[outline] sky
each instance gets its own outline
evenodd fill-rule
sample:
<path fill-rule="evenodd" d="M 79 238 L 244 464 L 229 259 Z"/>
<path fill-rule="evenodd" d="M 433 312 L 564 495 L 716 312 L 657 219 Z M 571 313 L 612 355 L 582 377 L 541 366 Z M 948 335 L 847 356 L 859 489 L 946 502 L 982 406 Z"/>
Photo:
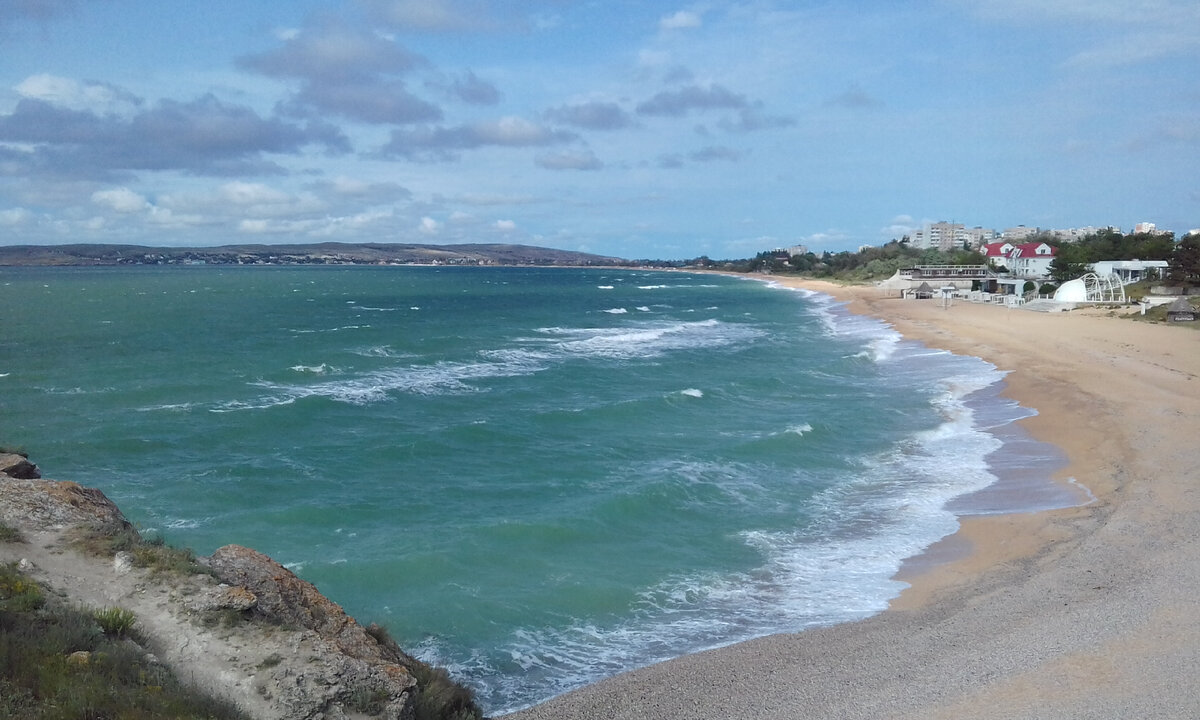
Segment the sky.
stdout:
<path fill-rule="evenodd" d="M 739 258 L 800 243 L 819 253 L 882 244 L 934 220 L 991 228 L 1131 227 L 1145 220 L 1180 235 L 1200 225 L 1200 8 L 1196 0 L 927 0 L 664 2 L 653 0 L 291 0 L 284 2 L 145 0 L 0 0 L 0 244 L 123 243 L 163 246 L 318 242 L 521 243 L 637 259 Z"/>

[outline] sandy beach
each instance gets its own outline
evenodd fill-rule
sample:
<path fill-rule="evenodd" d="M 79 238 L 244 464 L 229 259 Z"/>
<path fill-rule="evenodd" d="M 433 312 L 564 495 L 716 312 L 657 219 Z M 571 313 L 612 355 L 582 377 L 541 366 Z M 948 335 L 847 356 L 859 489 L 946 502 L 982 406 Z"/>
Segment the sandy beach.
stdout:
<path fill-rule="evenodd" d="M 681 658 L 617 676 L 508 717 L 516 720 L 626 718 L 1200 718 L 1200 486 L 1200 331 L 1133 322 L 1098 309 L 1051 314 L 958 302 L 946 309 L 939 301 L 906 301 L 886 297 L 873 288 L 779 278 L 780 283 L 825 292 L 849 303 L 849 310 L 879 316 L 908 338 L 953 352 L 981 357 L 1008 372 L 1005 394 L 1039 413 L 1022 423 L 1034 437 L 1062 448 L 1069 461 L 1056 480 L 1086 485 L 1096 501 L 1064 510 L 962 518 L 960 532 L 944 541 L 949 562 L 915 564 L 900 576 L 912 585 L 883 613 L 863 621 L 755 640 Z"/>

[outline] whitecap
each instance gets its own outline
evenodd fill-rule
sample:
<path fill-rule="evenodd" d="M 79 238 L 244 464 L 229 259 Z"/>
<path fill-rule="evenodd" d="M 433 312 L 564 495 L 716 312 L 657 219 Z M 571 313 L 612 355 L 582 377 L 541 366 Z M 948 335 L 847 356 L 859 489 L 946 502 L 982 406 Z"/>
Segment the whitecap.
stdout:
<path fill-rule="evenodd" d="M 634 308 L 640 312 L 651 312 L 651 308 L 647 306 L 636 306 L 638 307 Z"/>
<path fill-rule="evenodd" d="M 628 311 L 624 308 L 612 308 L 602 311 L 610 314 L 626 314 Z"/>
<path fill-rule="evenodd" d="M 322 364 L 313 366 L 304 365 L 300 364 L 292 366 L 289 369 L 296 372 L 302 373 L 319 374 L 323 374 L 336 371 L 336 369 L 323 362 Z"/>
<path fill-rule="evenodd" d="M 694 388 L 688 388 L 688 389 L 681 390 L 679 394 L 686 396 L 697 398 L 702 398 L 704 394 L 703 394 L 702 390 Z"/>
<path fill-rule="evenodd" d="M 184 411 L 189 410 L 195 406 L 195 404 L 189 402 L 187 403 L 182 403 L 164 404 L 144 407 L 136 409 L 139 412 L 164 411 Z"/>
<path fill-rule="evenodd" d="M 799 436 L 802 436 L 814 429 L 809 423 L 804 423 L 804 424 L 789 426 L 785 432 L 795 434 Z"/>
<path fill-rule="evenodd" d="M 614 285 L 601 285 L 596 287 L 599 289 L 606 290 L 610 290 L 614 289 Z"/>

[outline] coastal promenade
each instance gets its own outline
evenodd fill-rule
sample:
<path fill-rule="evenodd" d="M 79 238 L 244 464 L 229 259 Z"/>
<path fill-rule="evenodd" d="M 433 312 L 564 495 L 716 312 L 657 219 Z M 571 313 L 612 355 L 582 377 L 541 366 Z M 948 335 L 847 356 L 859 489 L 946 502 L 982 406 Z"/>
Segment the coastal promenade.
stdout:
<path fill-rule="evenodd" d="M 1200 717 L 1200 530 L 1200 334 L 1195 329 L 1133 322 L 1096 309 L 1050 314 L 963 303 L 947 308 L 938 303 L 885 298 L 873 288 L 784 279 L 780 282 L 827 293 L 847 302 L 851 311 L 879 316 L 908 338 L 954 352 L 981 357 L 1009 372 L 1005 393 L 1039 414 L 1022 422 L 1034 437 L 1061 447 L 1069 461 L 1057 480 L 1075 479 L 1095 494 L 1095 502 L 1066 510 L 962 518 L 960 532 L 943 542 L 949 562 L 920 563 L 903 578 L 912 585 L 885 612 L 866 620 L 788 635 L 776 635 L 678 659 L 614 677 L 511 716 L 513 720 L 653 718 L 1185 718 Z"/>

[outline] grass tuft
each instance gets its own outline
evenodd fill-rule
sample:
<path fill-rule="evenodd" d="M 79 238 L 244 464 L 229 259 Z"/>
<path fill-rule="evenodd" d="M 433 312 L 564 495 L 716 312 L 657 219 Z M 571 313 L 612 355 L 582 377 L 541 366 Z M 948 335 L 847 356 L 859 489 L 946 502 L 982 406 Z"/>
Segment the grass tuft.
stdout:
<path fill-rule="evenodd" d="M 36 584 L 11 565 L 0 565 L 0 717 L 15 720 L 40 720 L 44 718 L 126 718 L 133 720 L 153 718 L 173 718 L 179 720 L 246 720 L 230 703 L 205 696 L 182 685 L 164 666 L 148 661 L 144 651 L 119 633 L 105 634 L 100 616 L 110 610 L 92 614 L 43 597 Z M 115 617 L 133 619 L 132 612 L 110 612 Z M 36 597 L 36 602 L 12 603 L 12 599 Z M 86 653 L 85 660 L 67 659 L 74 653 Z M 125 619 L 117 619 L 116 628 L 127 627 Z"/>
<path fill-rule="evenodd" d="M 75 535 L 74 544 L 83 551 L 97 556 L 108 557 L 120 552 L 129 552 L 134 566 L 149 569 L 155 574 L 179 575 L 202 574 L 213 574 L 212 570 L 198 562 L 194 553 L 190 548 L 178 548 L 168 545 L 161 536 L 143 537 L 129 523 L 112 523 L 92 526 L 78 530 Z"/>
<path fill-rule="evenodd" d="M 96 611 L 93 615 L 96 621 L 105 635 L 114 638 L 123 638 L 128 635 L 136 621 L 136 615 L 131 611 L 118 607 L 109 607 Z"/>
<path fill-rule="evenodd" d="M 0 543 L 24 543 L 25 539 L 20 530 L 4 523 L 0 522 Z"/>

